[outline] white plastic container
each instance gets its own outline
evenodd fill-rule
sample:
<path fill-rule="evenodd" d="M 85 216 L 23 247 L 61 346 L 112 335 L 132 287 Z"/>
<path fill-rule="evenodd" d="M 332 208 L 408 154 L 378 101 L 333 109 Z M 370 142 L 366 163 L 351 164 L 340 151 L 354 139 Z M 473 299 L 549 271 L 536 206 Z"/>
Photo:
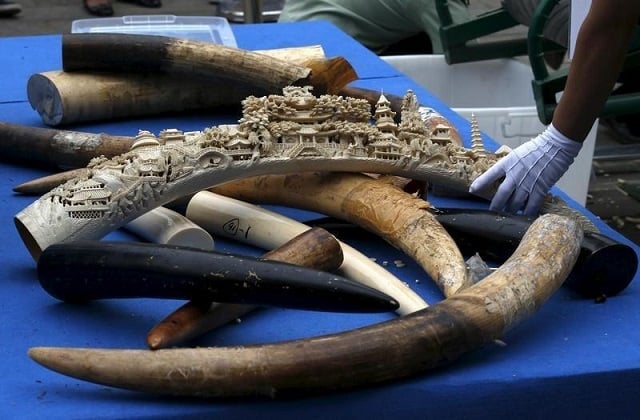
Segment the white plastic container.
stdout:
<path fill-rule="evenodd" d="M 448 65 L 443 55 L 382 56 L 382 58 L 395 68 L 404 73 L 468 120 L 474 114 L 482 131 L 499 143 L 513 148 L 527 141 L 545 129 L 538 117 L 531 87 L 533 75 L 530 67 L 523 62 L 513 59 L 500 59 Z M 581 205 L 585 204 L 588 190 L 597 126 L 597 121 L 584 144 L 580 154 L 569 170 L 558 183 L 558 187 Z"/>
<path fill-rule="evenodd" d="M 160 35 L 214 43 L 237 48 L 235 37 L 226 18 L 217 16 L 186 16 L 164 15 L 132 15 L 122 17 L 104 18 L 82 19 L 72 21 L 71 33 L 118 33 L 144 35 Z"/>

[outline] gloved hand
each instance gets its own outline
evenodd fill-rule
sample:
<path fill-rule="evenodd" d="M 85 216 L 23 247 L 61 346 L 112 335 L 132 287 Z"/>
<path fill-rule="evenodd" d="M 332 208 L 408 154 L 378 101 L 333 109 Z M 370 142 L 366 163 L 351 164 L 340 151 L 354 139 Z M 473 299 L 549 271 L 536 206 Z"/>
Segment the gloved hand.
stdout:
<path fill-rule="evenodd" d="M 496 211 L 516 212 L 522 210 L 525 215 L 536 215 L 550 189 L 568 169 L 581 149 L 582 144 L 568 138 L 559 132 L 553 125 L 549 125 L 547 129 L 535 138 L 517 147 L 472 183 L 470 187 L 470 193 L 476 193 L 487 188 L 504 176 L 504 180 L 498 188 L 491 202 L 490 209 Z"/>

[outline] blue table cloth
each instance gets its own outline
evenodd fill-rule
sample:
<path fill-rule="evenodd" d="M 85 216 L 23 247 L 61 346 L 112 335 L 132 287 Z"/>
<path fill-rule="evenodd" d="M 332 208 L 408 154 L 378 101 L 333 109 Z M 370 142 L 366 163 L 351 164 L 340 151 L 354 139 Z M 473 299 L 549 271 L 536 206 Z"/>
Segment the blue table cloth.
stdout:
<path fill-rule="evenodd" d="M 259 418 L 492 418 L 517 415 L 526 418 L 557 418 L 567 416 L 587 418 L 637 418 L 640 414 L 640 285 L 636 279 L 623 293 L 599 305 L 562 287 L 540 311 L 502 338 L 507 345 L 491 345 L 469 354 L 450 366 L 416 377 L 363 389 L 297 399 L 209 400 L 161 397 L 105 387 L 72 379 L 47 370 L 28 359 L 27 350 L 34 346 L 71 346 L 144 349 L 146 332 L 183 302 L 146 299 L 114 300 L 75 305 L 60 303 L 41 289 L 37 281 L 36 266 L 19 237 L 11 218 L 36 198 L 12 193 L 14 185 L 51 173 L 50 168 L 0 161 L 1 239 L 0 286 L 0 336 L 2 340 L 0 410 L 1 418 Z M 421 103 L 431 106 L 456 125 L 468 146 L 470 125 L 433 96 L 327 22 L 233 26 L 239 48 L 262 49 L 321 44 L 328 56 L 343 56 L 353 64 L 360 78 L 354 85 L 400 95 L 413 88 Z M 269 308 L 243 318 L 242 322 L 224 327 L 191 344 L 200 346 L 262 343 L 342 331 L 392 318 L 394 314 L 332 314 Z M 30 108 L 26 94 L 26 82 L 32 73 L 61 69 L 61 36 L 0 38 L 0 121 L 43 127 L 38 114 Z M 223 122 L 235 121 L 239 115 L 221 112 L 80 124 L 66 128 L 81 131 L 134 135 L 142 128 L 156 133 L 165 128 L 197 130 Z M 387 266 L 430 302 L 442 299 L 434 285 L 411 260 L 383 242 L 355 237 L 350 243 L 378 261 L 404 260 L 406 267 Z M 457 206 L 484 207 L 483 203 L 433 197 L 429 200 L 439 207 Z M 607 235 L 634 246 L 582 208 Z M 219 241 L 221 248 L 258 254 L 262 252 Z M 279 209 L 303 221 L 318 216 L 312 213 Z M 135 239 L 120 231 L 107 236 L 113 239 Z M 491 139 L 485 138 L 489 149 L 497 146 Z"/>

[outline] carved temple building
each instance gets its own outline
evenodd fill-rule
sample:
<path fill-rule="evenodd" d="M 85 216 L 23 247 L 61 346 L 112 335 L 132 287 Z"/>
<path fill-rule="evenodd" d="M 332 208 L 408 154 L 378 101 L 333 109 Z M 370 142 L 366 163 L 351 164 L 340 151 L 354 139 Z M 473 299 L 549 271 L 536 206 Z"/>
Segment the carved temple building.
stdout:
<path fill-rule="evenodd" d="M 214 126 L 203 131 L 185 133 L 174 129 L 163 130 L 157 137 L 148 131 L 140 131 L 129 153 L 110 159 L 102 157 L 92 160 L 88 169 L 102 173 L 96 178 L 79 179 L 51 192 L 52 197 L 64 206 L 69 217 L 80 219 L 101 217 L 109 212 L 109 201 L 119 201 L 118 205 L 126 214 L 128 203 L 137 203 L 140 195 L 157 195 L 168 184 L 202 169 L 220 167 L 235 162 L 248 164 L 267 159 L 341 159 L 372 159 L 406 165 L 419 165 L 427 163 L 468 174 L 483 172 L 489 165 L 476 122 L 472 126 L 472 146 L 469 150 L 451 138 L 451 126 L 443 124 L 429 126 L 413 92 L 409 91 L 405 95 L 400 113 L 400 122 L 396 123 L 390 103 L 382 93 L 373 110 L 367 100 L 333 95 L 313 96 L 310 87 L 286 87 L 282 95 L 250 96 L 242 102 L 242 115 L 237 124 Z"/>

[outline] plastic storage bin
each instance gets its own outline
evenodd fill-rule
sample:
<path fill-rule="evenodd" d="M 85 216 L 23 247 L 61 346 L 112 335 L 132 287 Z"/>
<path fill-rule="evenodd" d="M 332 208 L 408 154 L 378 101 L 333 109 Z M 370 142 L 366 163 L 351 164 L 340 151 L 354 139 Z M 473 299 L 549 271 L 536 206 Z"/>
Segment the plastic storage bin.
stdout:
<path fill-rule="evenodd" d="M 214 43 L 237 48 L 235 37 L 226 18 L 215 16 L 208 17 L 204 16 L 147 15 L 135 15 L 119 17 L 73 20 L 71 33 L 118 33 L 148 35 L 160 35 Z"/>
<path fill-rule="evenodd" d="M 531 86 L 532 72 L 529 66 L 523 62 L 513 59 L 500 59 L 450 65 L 446 63 L 443 55 L 407 55 L 405 56 L 386 56 L 382 58 L 388 63 L 411 78 L 468 120 L 474 114 L 481 130 L 499 143 L 513 148 L 527 141 L 541 132 L 545 127 L 538 118 Z M 597 121 L 584 144 L 578 157 L 569 170 L 558 183 L 558 187 L 581 205 L 585 204 L 590 178 L 597 126 Z"/>

